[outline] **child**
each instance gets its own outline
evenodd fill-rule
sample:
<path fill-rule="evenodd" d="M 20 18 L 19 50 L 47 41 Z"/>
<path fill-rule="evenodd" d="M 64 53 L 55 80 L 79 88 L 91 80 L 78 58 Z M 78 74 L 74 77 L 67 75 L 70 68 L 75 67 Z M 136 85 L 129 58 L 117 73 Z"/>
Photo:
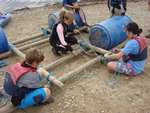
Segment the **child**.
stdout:
<path fill-rule="evenodd" d="M 124 0 L 108 0 L 108 7 L 111 13 L 111 16 L 118 15 L 125 15 L 126 9 L 126 5 L 127 3 L 126 2 L 128 1 Z"/>
<path fill-rule="evenodd" d="M 51 92 L 48 88 L 44 87 L 40 84 L 41 82 L 41 76 L 40 71 L 37 70 L 38 65 L 44 60 L 44 56 L 42 52 L 38 49 L 31 49 L 26 55 L 24 62 L 20 63 L 17 63 L 9 67 L 8 68 L 6 72 L 4 84 L 4 89 L 8 95 L 9 94 L 11 96 L 11 100 L 12 104 L 18 108 L 19 108 L 23 109 L 33 105 L 38 105 L 47 102 L 48 100 L 52 100 L 52 98 L 50 98 L 51 94 Z"/>
<path fill-rule="evenodd" d="M 77 2 L 77 0 L 63 0 L 63 4 L 64 8 L 68 9 L 69 11 L 70 9 L 73 10 L 75 21 L 75 22 L 77 26 L 78 27 L 82 27 L 87 25 L 86 21 L 84 16 L 86 15 L 82 15 L 80 7 Z"/>
<path fill-rule="evenodd" d="M 49 40 L 52 47 L 52 51 L 55 55 L 59 56 L 57 55 L 65 54 L 69 51 L 71 51 L 72 53 L 73 50 L 71 46 L 72 45 L 77 44 L 77 40 L 76 38 L 72 36 L 68 36 L 67 34 L 68 30 L 68 26 L 71 24 L 72 24 L 73 20 L 73 14 L 71 12 L 61 11 L 60 14 L 59 22 L 55 24 L 53 28 L 52 33 Z"/>
<path fill-rule="evenodd" d="M 133 76 L 141 74 L 144 70 L 145 62 L 146 64 L 147 54 L 147 44 L 146 39 L 142 37 L 142 29 L 139 29 L 139 27 L 136 23 L 132 22 L 134 23 L 129 23 L 126 27 L 126 32 L 129 40 L 123 49 L 121 49 L 118 53 L 111 55 L 105 55 L 106 58 L 110 60 L 117 60 L 119 61 L 109 62 L 107 65 L 108 70 L 117 72 L 122 73 Z"/>

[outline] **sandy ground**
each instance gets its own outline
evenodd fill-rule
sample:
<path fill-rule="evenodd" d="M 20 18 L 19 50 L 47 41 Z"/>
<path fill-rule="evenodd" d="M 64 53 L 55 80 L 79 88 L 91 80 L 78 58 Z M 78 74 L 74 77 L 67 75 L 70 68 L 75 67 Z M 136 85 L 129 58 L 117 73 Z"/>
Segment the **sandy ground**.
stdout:
<path fill-rule="evenodd" d="M 105 66 L 97 64 L 85 70 L 67 82 L 65 86 L 62 89 L 58 88 L 53 91 L 53 93 L 55 100 L 53 104 L 37 107 L 33 107 L 26 110 L 18 110 L 13 113 L 150 113 L 150 96 L 149 98 L 150 92 L 150 84 L 149 80 L 150 76 L 150 60 L 149 58 L 146 65 L 144 74 L 139 77 L 135 77 L 125 81 L 125 76 L 116 76 L 111 74 L 107 71 Z M 56 6 L 50 7 L 37 8 L 35 9 L 25 10 L 14 12 L 12 21 L 6 28 L 6 32 L 9 40 L 12 41 L 23 38 L 30 35 L 38 33 L 40 31 L 40 27 L 47 26 L 47 17 L 50 12 L 58 10 L 60 7 Z M 128 15 L 132 17 L 143 29 L 146 35 L 149 28 L 150 18 L 150 12 L 147 11 L 147 5 L 145 1 L 141 1 L 139 2 L 132 2 L 128 3 Z M 83 8 L 87 16 L 87 21 L 88 19 L 89 24 L 93 24 L 98 23 L 104 20 L 109 17 L 109 13 L 106 4 L 95 4 L 97 5 L 84 6 Z M 76 58 L 76 61 L 72 62 L 68 62 L 64 63 L 57 68 L 53 71 L 58 74 L 63 74 L 67 71 L 77 67 L 85 62 L 89 60 L 89 58 L 83 56 L 80 58 Z M 44 52 L 46 52 L 47 56 L 46 63 L 57 59 L 53 55 L 48 48 L 48 43 L 45 47 L 47 48 L 41 47 Z"/>

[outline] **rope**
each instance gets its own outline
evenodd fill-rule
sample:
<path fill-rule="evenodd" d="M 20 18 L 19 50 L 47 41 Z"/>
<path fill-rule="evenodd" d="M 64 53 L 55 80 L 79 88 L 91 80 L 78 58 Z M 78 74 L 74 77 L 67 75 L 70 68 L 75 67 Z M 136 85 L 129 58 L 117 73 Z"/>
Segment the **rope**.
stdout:
<path fill-rule="evenodd" d="M 4 61 L 5 60 L 0 60 L 0 68 L 1 68 L 8 65 L 8 62 Z"/>
<path fill-rule="evenodd" d="M 51 72 L 49 72 L 48 76 L 46 78 L 46 85 L 50 84 L 49 77 L 53 76 L 55 75 Z"/>

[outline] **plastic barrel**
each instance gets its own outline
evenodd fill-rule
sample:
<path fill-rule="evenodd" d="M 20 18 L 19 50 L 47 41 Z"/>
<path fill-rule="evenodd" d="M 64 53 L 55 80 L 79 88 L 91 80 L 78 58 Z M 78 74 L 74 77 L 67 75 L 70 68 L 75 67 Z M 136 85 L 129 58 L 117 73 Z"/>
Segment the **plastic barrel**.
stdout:
<path fill-rule="evenodd" d="M 1 27 L 0 29 L 0 53 L 3 53 L 9 51 L 9 48 L 7 39 L 5 34 L 3 30 L 2 29 Z"/>
<path fill-rule="evenodd" d="M 49 13 L 48 19 L 48 23 L 49 29 L 52 29 L 55 24 L 57 23 L 59 15 L 59 12 L 54 12 L 50 14 Z"/>
<path fill-rule="evenodd" d="M 131 18 L 130 18 L 127 16 L 113 16 L 113 17 L 102 22 L 97 24 L 93 27 L 90 30 L 90 35 L 89 39 L 91 44 L 101 48 L 107 49 L 108 50 L 114 47 L 115 47 L 127 39 L 126 33 L 125 32 L 125 28 L 128 23 L 132 22 Z"/>
<path fill-rule="evenodd" d="M 7 25 L 11 18 L 11 14 L 7 13 L 9 14 L 1 14 L 0 17 L 0 27 L 5 27 L 3 26 Z"/>

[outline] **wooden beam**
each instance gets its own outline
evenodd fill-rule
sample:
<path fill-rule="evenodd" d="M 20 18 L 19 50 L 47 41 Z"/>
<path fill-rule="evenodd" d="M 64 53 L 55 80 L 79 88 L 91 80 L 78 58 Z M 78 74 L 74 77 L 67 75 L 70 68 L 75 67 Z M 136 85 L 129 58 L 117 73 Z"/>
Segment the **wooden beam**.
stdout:
<path fill-rule="evenodd" d="M 32 47 L 35 46 L 46 43 L 50 40 L 48 39 L 44 39 L 33 43 L 31 43 L 27 45 L 21 46 L 23 47 L 18 47 L 19 50 L 24 50 Z"/>
<path fill-rule="evenodd" d="M 0 60 L 10 56 L 11 55 L 11 51 L 7 51 L 9 52 L 1 53 L 0 54 Z"/>
<path fill-rule="evenodd" d="M 88 43 L 87 42 L 88 46 L 89 47 L 97 52 L 101 54 L 107 54 L 112 53 L 110 51 L 100 48 L 99 48 Z"/>
<path fill-rule="evenodd" d="M 89 61 L 77 68 L 73 70 L 62 76 L 58 78 L 59 81 L 64 82 L 69 79 L 73 77 L 75 75 L 79 73 L 85 69 L 93 65 L 100 60 L 100 56 L 97 57 Z"/>
<path fill-rule="evenodd" d="M 80 53 L 81 55 L 82 50 L 79 50 L 77 51 L 72 54 L 70 54 L 55 61 L 50 64 L 46 64 L 48 65 L 44 66 L 44 70 L 45 69 L 47 70 L 52 69 L 59 65 L 65 61 L 66 61 L 75 57 L 79 55 Z"/>
<path fill-rule="evenodd" d="M 44 35 L 42 34 L 44 33 L 39 33 L 37 34 L 36 34 L 30 37 L 26 37 L 20 40 L 14 41 L 10 43 L 14 44 L 15 44 L 15 45 L 26 41 L 37 38 Z"/>
<path fill-rule="evenodd" d="M 61 81 L 57 80 L 54 76 L 50 76 L 49 75 L 49 72 L 47 71 L 43 68 L 38 68 L 38 70 L 36 71 L 38 71 L 40 75 L 45 75 L 43 76 L 47 77 L 49 76 L 49 78 L 48 78 L 49 80 L 50 81 L 56 85 L 60 87 L 64 86 L 64 85 Z"/>
<path fill-rule="evenodd" d="M 95 51 L 101 54 L 106 54 L 111 53 L 111 52 L 102 48 L 97 47 L 92 45 L 88 42 L 84 40 L 79 40 L 78 42 L 81 48 L 85 49 L 86 51 L 86 49 L 89 50 L 90 49 Z"/>
<path fill-rule="evenodd" d="M 9 46 L 13 53 L 17 54 L 19 56 L 24 59 L 25 59 L 25 54 L 23 53 L 13 45 L 14 44 L 9 43 Z"/>

